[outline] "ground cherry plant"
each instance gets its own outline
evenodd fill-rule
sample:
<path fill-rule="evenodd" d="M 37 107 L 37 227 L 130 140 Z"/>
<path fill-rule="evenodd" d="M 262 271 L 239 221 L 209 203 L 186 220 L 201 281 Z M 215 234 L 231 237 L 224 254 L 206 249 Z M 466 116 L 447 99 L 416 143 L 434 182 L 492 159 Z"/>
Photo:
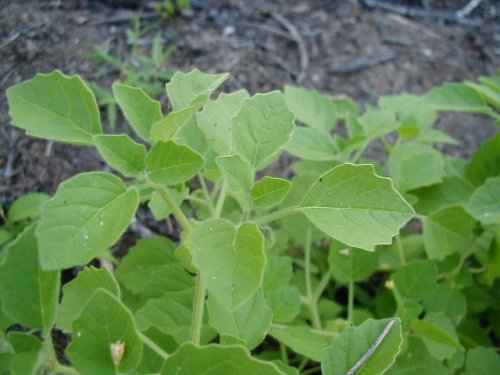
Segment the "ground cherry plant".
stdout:
<path fill-rule="evenodd" d="M 251 96 L 244 90 L 213 95 L 228 74 L 176 73 L 166 87 L 170 111 L 164 116 L 160 104 L 140 89 L 121 84 L 114 84 L 113 95 L 135 134 L 104 134 L 94 95 L 78 76 L 69 77 L 58 71 L 41 75 L 6 90 L 13 125 L 35 137 L 93 147 L 116 173 L 96 172 L 81 173 L 62 183 L 53 197 L 36 192 L 20 198 L 4 213 L 0 236 L 0 374 L 32 374 L 291 375 L 304 374 L 496 374 L 500 360 L 496 348 L 500 334 L 500 133 L 482 145 L 469 162 L 443 155 L 433 144 L 457 144 L 456 140 L 434 127 L 440 110 L 474 112 L 500 122 L 500 79 L 495 77 L 441 86 L 420 97 L 408 94 L 380 98 L 377 106 L 368 106 L 362 113 L 350 99 L 337 99 L 297 87 Z M 174 232 L 139 240 L 122 259 L 115 259 L 111 250 L 132 222 L 140 205 L 149 210 L 156 219 L 175 221 Z M 53 345 L 54 329 L 66 333 L 71 340 L 67 348 Z M 387 157 L 369 160 L 366 152 L 375 143 L 383 148 Z M 82 269 L 75 278 L 61 286 L 61 271 L 72 268 Z M 278 163 L 283 152 L 293 156 L 289 173 L 283 173 Z M 114 267 L 87 267 L 97 259 Z"/>

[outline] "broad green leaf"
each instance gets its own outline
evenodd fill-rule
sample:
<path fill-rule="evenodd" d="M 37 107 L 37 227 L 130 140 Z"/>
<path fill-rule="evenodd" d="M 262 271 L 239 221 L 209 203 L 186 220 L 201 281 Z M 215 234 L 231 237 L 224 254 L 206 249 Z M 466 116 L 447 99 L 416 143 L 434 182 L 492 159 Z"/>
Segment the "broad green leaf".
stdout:
<path fill-rule="evenodd" d="M 390 244 L 393 236 L 397 234 L 399 230 L 413 215 L 413 210 L 393 187 L 390 179 L 376 176 L 372 165 L 354 165 L 346 163 L 339 166 L 324 174 L 314 183 L 301 204 L 300 209 L 314 225 L 330 236 L 350 246 L 357 247 L 368 250 L 373 250 L 376 244 Z"/>
<path fill-rule="evenodd" d="M 112 88 L 115 99 L 122 110 L 127 120 L 137 134 L 146 141 L 150 139 L 150 133 L 152 125 L 163 118 L 161 111 L 161 104 L 157 101 L 150 98 L 141 88 L 137 88 L 121 84 L 114 84 Z"/>
<path fill-rule="evenodd" d="M 385 110 L 375 109 L 368 109 L 359 120 L 365 136 L 369 139 L 373 139 L 381 137 L 394 131 L 398 129 L 401 124 L 397 120 L 393 112 Z"/>
<path fill-rule="evenodd" d="M 29 193 L 17 199 L 11 206 L 8 212 L 7 220 L 12 223 L 19 222 L 25 220 L 33 220 L 37 219 L 40 215 L 40 206 L 50 198 L 49 196 L 43 193 Z"/>
<path fill-rule="evenodd" d="M 382 374 L 393 364 L 402 344 L 401 327 L 399 319 L 393 319 L 375 320 L 369 319 L 359 326 L 347 328 L 336 338 L 331 346 L 327 350 L 322 362 L 322 374 L 327 375 L 363 374 L 370 375 Z"/>
<path fill-rule="evenodd" d="M 269 332 L 271 336 L 297 353 L 305 356 L 317 362 L 321 362 L 324 356 L 326 350 L 336 338 L 338 334 L 335 332 L 319 332 L 308 327 L 309 326 L 287 325 L 282 326 L 273 326 Z"/>
<path fill-rule="evenodd" d="M 439 110 L 462 111 L 476 113 L 490 113 L 490 111 L 481 95 L 480 95 L 472 88 L 460 83 L 446 83 L 443 85 L 433 89 L 423 97 L 423 100 L 426 105 Z"/>
<path fill-rule="evenodd" d="M 212 375 L 229 374 L 282 375 L 287 375 L 276 367 L 276 366 L 269 362 L 261 361 L 251 357 L 247 350 L 240 346 L 234 345 L 229 346 L 211 345 L 199 347 L 192 344 L 186 344 L 182 346 L 168 358 L 161 372 L 161 375 Z"/>
<path fill-rule="evenodd" d="M 267 304 L 262 291 L 258 290 L 251 297 L 238 307 L 234 309 L 227 305 L 220 303 L 215 296 L 209 295 L 207 306 L 210 318 L 209 322 L 212 327 L 215 328 L 220 335 L 229 335 L 235 337 L 244 341 L 250 350 L 256 347 L 263 341 L 272 322 L 273 314 Z"/>
<path fill-rule="evenodd" d="M 172 210 L 163 197 L 160 192 L 155 190 L 151 193 L 151 198 L 147 204 L 156 220 L 160 221 L 165 219 L 172 214 Z M 166 188 L 169 193 L 172 197 L 175 203 L 180 206 L 183 201 L 186 197 L 188 192 L 184 185 L 179 185 L 175 188 Z"/>
<path fill-rule="evenodd" d="M 65 352 L 75 369 L 83 374 L 115 375 L 121 373 L 131 373 L 140 362 L 142 354 L 142 343 L 132 315 L 116 296 L 103 289 L 98 289 L 87 303 L 79 317 L 73 322 L 72 337 L 72 342 Z M 123 356 L 119 355 L 120 347 L 123 351 Z"/>
<path fill-rule="evenodd" d="M 258 168 L 271 157 L 278 153 L 281 148 L 287 143 L 294 127 L 294 116 L 288 109 L 281 93 L 276 91 L 265 94 L 258 94 L 251 98 L 245 99 L 237 115 L 232 118 L 233 139 L 235 150 L 242 157 L 249 161 L 252 167 Z"/>
<path fill-rule="evenodd" d="M 175 256 L 175 246 L 170 240 L 165 237 L 151 237 L 151 238 L 139 240 L 135 246 L 131 248 L 129 252 L 123 259 L 116 271 L 116 278 L 127 289 L 136 294 L 147 294 L 159 290 L 161 294 L 168 291 L 173 292 L 182 291 L 194 287 L 194 279 L 184 269 L 183 265 L 179 259 Z"/>
<path fill-rule="evenodd" d="M 174 138 L 174 137 L 190 119 L 193 114 L 201 107 L 208 98 L 205 96 L 197 100 L 190 106 L 181 110 L 171 112 L 161 120 L 153 124 L 151 128 L 151 138 L 153 142 L 162 141 L 168 141 Z"/>
<path fill-rule="evenodd" d="M 359 112 L 356 103 L 350 98 L 345 96 L 341 96 L 334 99 L 333 101 L 335 105 L 338 119 L 346 120 L 350 116 L 358 116 Z"/>
<path fill-rule="evenodd" d="M 187 73 L 176 72 L 170 81 L 166 86 L 167 95 L 174 111 L 178 111 L 191 106 L 191 104 L 201 96 L 208 96 L 224 82 L 229 76 L 229 74 L 207 74 L 195 69 Z"/>
<path fill-rule="evenodd" d="M 403 94 L 380 97 L 378 101 L 380 108 L 394 112 L 403 126 L 410 126 L 415 128 L 420 131 L 426 130 L 435 123 L 438 117 L 436 110 L 424 104 L 418 96 L 406 93 Z"/>
<path fill-rule="evenodd" d="M 285 85 L 284 90 L 284 97 L 286 104 L 290 110 L 296 117 L 300 121 L 309 126 L 329 132 L 335 126 L 336 118 L 336 107 L 333 101 L 329 96 L 323 95 L 313 90 L 309 90 L 289 85 Z"/>
<path fill-rule="evenodd" d="M 150 346 L 143 345 L 143 352 L 141 362 L 138 367 L 134 371 L 134 375 L 146 375 L 159 374 L 165 360 L 156 352 L 149 347 Z M 152 328 L 142 333 L 166 353 L 170 353 L 176 350 L 178 346 L 174 339 L 170 336 L 164 334 L 155 328 Z"/>
<path fill-rule="evenodd" d="M 98 107 L 95 99 L 92 93 L 79 76 L 67 76 L 56 70 L 50 74 L 38 74 L 32 79 L 21 83 L 8 89 L 6 93 L 13 125 L 26 130 L 27 134 L 37 137 L 59 141 L 89 145 L 93 144 L 92 135 L 102 133 Z"/>
<path fill-rule="evenodd" d="M 463 253 L 471 242 L 473 237 L 472 232 L 474 225 L 474 220 L 462 207 L 450 207 L 432 213 L 423 218 L 423 231 L 426 251 L 430 259 L 435 259 L 442 260 L 447 256 L 456 253 Z"/>
<path fill-rule="evenodd" d="M 211 219 L 203 222 L 190 232 L 186 243 L 192 253 L 194 266 L 200 271 L 209 292 L 221 304 L 233 310 L 244 304 L 259 288 L 262 284 L 266 260 L 264 246 L 264 238 L 257 225 L 250 223 L 243 224 L 237 228 L 230 221 L 223 219 Z"/>
<path fill-rule="evenodd" d="M 405 143 L 394 147 L 389 158 L 389 167 L 396 186 L 399 190 L 403 192 L 435 184 L 441 182 L 444 175 L 444 160 L 440 152 L 427 146 L 414 143 Z"/>
<path fill-rule="evenodd" d="M 436 282 L 438 275 L 438 271 L 435 262 L 430 260 L 421 260 L 403 266 L 399 270 L 392 274 L 392 279 L 394 282 L 397 293 L 404 299 L 416 301 L 420 301 L 424 299 L 436 289 Z"/>
<path fill-rule="evenodd" d="M 178 292 L 170 292 L 164 293 L 160 298 L 151 299 L 141 308 L 135 314 L 135 318 L 138 329 L 144 332 L 151 327 L 155 327 L 162 332 L 173 337 L 179 345 L 189 340 L 193 315 L 192 311 L 194 296 L 194 289 Z M 204 316 L 205 323 L 208 319 Z"/>
<path fill-rule="evenodd" d="M 291 257 L 283 256 L 268 256 L 267 261 L 263 282 L 263 290 L 267 292 L 281 288 L 287 286 L 292 278 L 293 274 L 293 260 Z"/>
<path fill-rule="evenodd" d="M 137 143 L 124 133 L 119 135 L 100 135 L 94 136 L 94 143 L 106 163 L 127 177 L 134 177 L 140 174 L 146 168 L 146 149 L 144 145 Z"/>
<path fill-rule="evenodd" d="M 411 194 L 417 197 L 418 201 L 413 206 L 417 212 L 425 214 L 447 207 L 461 205 L 465 205 L 469 200 L 470 196 L 474 190 L 473 186 L 465 180 L 457 177 L 453 177 L 449 178 L 444 178 L 442 182 L 438 184 L 411 191 Z"/>
<path fill-rule="evenodd" d="M 233 152 L 231 131 L 232 133 L 231 118 L 237 114 L 243 102 L 249 95 L 246 90 L 239 90 L 228 94 L 222 92 L 215 101 L 208 101 L 203 110 L 197 114 L 198 126 L 204 134 L 206 139 L 218 155 L 229 155 Z"/>
<path fill-rule="evenodd" d="M 458 324 L 465 316 L 467 312 L 467 301 L 463 293 L 459 290 L 454 288 L 448 283 L 440 283 L 428 297 L 424 301 L 424 306 L 427 312 L 443 312 L 447 317 L 451 319 L 454 324 Z"/>
<path fill-rule="evenodd" d="M 400 374 L 409 375 L 449 375 L 450 373 L 449 369 L 445 367 L 443 363 L 432 356 L 430 354 L 420 338 L 413 336 L 409 336 L 406 351 L 397 357 L 396 362 L 389 369 L 386 373 L 386 375 L 402 375 Z"/>
<path fill-rule="evenodd" d="M 330 245 L 328 261 L 332 275 L 336 280 L 342 283 L 347 283 L 351 281 L 358 282 L 366 279 L 372 275 L 378 268 L 379 252 L 368 252 L 358 249 L 353 249 L 349 248 L 337 241 L 333 240 Z"/>
<path fill-rule="evenodd" d="M 202 168 L 204 161 L 202 156 L 185 145 L 180 145 L 172 141 L 166 142 L 158 142 L 152 149 L 148 157 L 147 164 L 150 174 L 150 179 L 155 183 L 162 184 L 175 185 L 190 179 Z"/>
<path fill-rule="evenodd" d="M 77 175 L 59 185 L 56 195 L 42 206 L 40 222 L 36 231 L 40 253 L 40 261 L 43 268 L 49 270 L 67 268 L 77 265 L 85 264 L 110 247 L 117 241 L 133 219 L 139 203 L 139 195 L 136 189 L 128 189 L 120 179 L 108 173 L 100 172 L 91 172 Z"/>
<path fill-rule="evenodd" d="M 10 368 L 9 375 L 35 375 L 40 373 L 39 369 L 43 363 L 44 357 L 42 349 L 42 343 L 39 338 L 31 334 L 22 332 L 8 332 L 7 338 L 15 353 L 15 354 L 10 362 L 9 370 Z"/>
<path fill-rule="evenodd" d="M 314 128 L 296 127 L 293 131 L 290 141 L 286 144 L 285 148 L 287 152 L 294 156 L 305 160 L 318 161 L 326 161 L 334 159 L 337 157 L 338 152 L 331 138 L 330 134 L 322 130 Z"/>
<path fill-rule="evenodd" d="M 7 254 L 5 262 L 0 268 L 0 296 L 1 306 L 6 315 L 16 322 L 33 329 L 50 330 L 54 322 L 59 295 L 60 275 L 59 271 L 45 271 L 40 268 L 37 240 L 35 236 L 35 224 L 26 228 L 5 250 Z"/>
<path fill-rule="evenodd" d="M 471 195 L 468 203 L 466 209 L 474 218 L 486 225 L 495 224 L 500 224 L 500 177 L 488 178 L 485 183 L 485 184 L 480 187 Z"/>
<path fill-rule="evenodd" d="M 251 207 L 250 189 L 252 188 L 254 177 L 254 172 L 248 161 L 236 154 L 229 156 L 218 156 L 215 160 L 223 175 L 229 187 L 229 192 L 239 203 L 243 211 L 248 211 Z"/>
<path fill-rule="evenodd" d="M 425 128 L 421 130 L 416 138 L 417 141 L 422 143 L 437 144 L 442 144 L 459 145 L 460 142 L 446 133 L 432 128 Z"/>
<path fill-rule="evenodd" d="M 272 363 L 277 367 L 286 375 L 300 375 L 298 369 L 295 368 L 288 365 L 285 365 L 282 361 L 278 360 L 273 360 Z"/>
<path fill-rule="evenodd" d="M 287 180 L 279 178 L 275 178 L 267 176 L 255 183 L 251 189 L 251 194 L 254 204 L 260 207 L 267 209 L 279 204 L 284 200 L 291 188 L 291 183 Z"/>
<path fill-rule="evenodd" d="M 267 292 L 266 297 L 267 302 L 272 312 L 272 320 L 275 322 L 284 323 L 288 323 L 292 321 L 299 315 L 302 304 L 301 297 L 299 290 L 296 286 L 286 286 Z"/>
<path fill-rule="evenodd" d="M 92 267 L 85 269 L 79 273 L 77 277 L 63 286 L 63 297 L 57 312 L 56 326 L 63 331 L 70 332 L 72 328 L 73 321 L 78 318 L 89 300 L 99 288 L 106 290 L 118 298 L 120 298 L 120 291 L 116 281 L 107 269 L 97 269 Z"/>
<path fill-rule="evenodd" d="M 465 366 L 465 375 L 493 375 L 497 374 L 500 367 L 500 355 L 492 348 L 478 347 L 468 351 L 466 355 Z"/>
<path fill-rule="evenodd" d="M 500 92 L 489 87 L 488 86 L 465 81 L 463 84 L 472 89 L 488 103 L 490 103 L 493 107 L 500 108 Z"/>
<path fill-rule="evenodd" d="M 500 133 L 497 134 L 484 143 L 475 153 L 470 163 L 466 165 L 466 170 L 465 170 L 467 179 L 475 186 L 482 186 L 488 177 L 496 177 L 500 175 Z"/>

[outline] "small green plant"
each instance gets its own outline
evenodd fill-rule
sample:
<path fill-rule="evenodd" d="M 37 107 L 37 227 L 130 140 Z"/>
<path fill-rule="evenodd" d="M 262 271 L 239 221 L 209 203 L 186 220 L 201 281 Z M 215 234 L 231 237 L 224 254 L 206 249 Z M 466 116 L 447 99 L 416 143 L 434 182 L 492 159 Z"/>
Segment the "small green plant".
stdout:
<path fill-rule="evenodd" d="M 166 87 L 172 111 L 163 115 L 159 104 L 142 90 L 121 83 L 113 86 L 114 97 L 141 142 L 124 135 L 103 134 L 96 101 L 79 76 L 68 77 L 57 71 L 16 85 L 7 91 L 12 123 L 35 137 L 96 147 L 103 159 L 123 177 L 103 172 L 81 173 L 62 183 L 54 196 L 41 205 L 39 221 L 29 225 L 4 248 L 0 269 L 0 324 L 1 332 L 0 373 L 19 374 L 244 374 L 294 375 L 301 374 L 496 374 L 500 360 L 494 345 L 499 336 L 500 214 L 500 133 L 484 144 L 469 162 L 444 156 L 430 144 L 457 142 L 433 127 L 440 110 L 468 111 L 498 117 L 500 79 L 483 77 L 479 83 L 447 84 L 420 98 L 408 94 L 381 98 L 377 107 L 369 107 L 362 115 L 350 99 L 335 100 L 315 92 L 287 85 L 284 90 L 250 96 L 244 89 L 212 98 L 213 93 L 229 76 L 205 74 L 195 69 L 188 73 L 176 73 Z M 179 231 L 170 235 L 179 241 L 160 236 L 138 240 L 114 270 L 86 268 L 64 286 L 60 301 L 61 271 L 106 256 L 130 224 L 140 204 L 146 204 L 158 220 L 175 217 Z M 65 353 L 72 367 L 57 362 L 51 334 L 54 327 L 72 336 Z M 284 151 L 299 158 L 291 166 L 294 175 L 291 181 L 271 172 Z M 364 152 L 373 141 L 381 141 L 388 153 L 388 172 L 379 161 L 365 159 Z M 331 136 L 335 124 L 345 123 L 349 137 Z M 407 222 L 420 222 L 423 230 Z"/>
<path fill-rule="evenodd" d="M 146 54 L 141 44 L 141 37 L 150 31 L 151 27 L 146 28 L 142 28 L 139 16 L 134 22 L 134 28 L 126 31 L 127 37 L 127 43 L 130 47 L 130 53 L 127 58 L 123 45 L 118 45 L 116 57 L 114 56 L 106 49 L 99 46 L 94 46 L 94 52 L 91 56 L 91 59 L 103 64 L 96 74 L 97 79 L 114 73 L 123 84 L 126 84 L 143 89 L 150 96 L 156 97 L 164 92 L 164 84 L 170 80 L 173 75 L 173 71 L 165 69 L 165 65 L 174 49 L 173 45 L 165 49 L 164 40 L 159 32 L 156 33 L 151 45 L 150 54 Z M 117 104 L 113 95 L 110 91 L 95 83 L 91 83 L 90 86 L 97 100 L 99 106 L 106 108 L 108 125 L 112 130 L 116 130 L 117 114 Z"/>

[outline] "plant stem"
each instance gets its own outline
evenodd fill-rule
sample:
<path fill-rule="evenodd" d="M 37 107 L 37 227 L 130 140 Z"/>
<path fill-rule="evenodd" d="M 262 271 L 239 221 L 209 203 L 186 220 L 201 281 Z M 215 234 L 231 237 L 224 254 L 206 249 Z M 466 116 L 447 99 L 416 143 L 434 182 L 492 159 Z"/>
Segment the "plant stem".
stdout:
<path fill-rule="evenodd" d="M 348 286 L 348 312 L 347 316 L 349 324 L 353 326 L 353 318 L 354 298 L 354 281 L 350 279 Z"/>
<path fill-rule="evenodd" d="M 305 277 L 306 291 L 307 305 L 309 309 L 311 316 L 311 322 L 314 328 L 321 330 L 322 328 L 318 310 L 317 307 L 317 301 L 313 297 L 311 278 L 311 228 L 309 224 L 306 234 L 306 245 L 304 251 Z"/>
<path fill-rule="evenodd" d="M 403 249 L 401 238 L 399 234 L 396 237 L 396 243 L 398 252 L 399 260 L 401 264 L 401 266 L 404 266 L 406 263 L 406 261 Z"/>
<path fill-rule="evenodd" d="M 159 192 L 171 210 L 172 210 L 173 214 L 179 223 L 183 230 L 188 231 L 192 229 L 191 225 L 189 221 L 180 208 L 176 203 L 165 186 L 159 185 L 155 185 L 155 187 Z"/>
<path fill-rule="evenodd" d="M 195 295 L 194 303 L 193 308 L 193 316 L 191 328 L 191 341 L 196 345 L 200 345 L 201 334 L 203 322 L 203 318 L 205 299 L 206 291 L 206 287 L 200 272 L 198 272 L 196 280 Z"/>
<path fill-rule="evenodd" d="M 285 345 L 281 343 L 279 343 L 280 351 L 282 360 L 285 365 L 289 365 L 288 356 L 287 350 Z"/>
<path fill-rule="evenodd" d="M 312 300 L 316 303 L 318 302 L 324 290 L 328 284 L 331 278 L 331 273 L 330 269 L 325 273 L 324 273 L 322 278 L 320 282 L 312 294 Z"/>
<path fill-rule="evenodd" d="M 305 356 L 299 365 L 297 369 L 300 372 L 302 372 L 308 363 L 309 362 L 309 358 L 306 357 Z"/>
<path fill-rule="evenodd" d="M 206 200 L 207 206 L 212 216 L 215 212 L 211 196 L 210 195 L 206 184 L 205 179 L 201 173 L 198 173 L 198 177 L 202 191 Z"/>
<path fill-rule="evenodd" d="M 355 164 L 356 163 L 357 163 L 359 159 L 362 155 L 364 152 L 366 148 L 369 144 L 369 141 L 368 141 L 364 143 L 363 143 L 361 147 L 356 153 L 351 160 L 351 163 Z"/>
<path fill-rule="evenodd" d="M 213 218 L 219 218 L 221 214 L 226 197 L 227 193 L 228 185 L 226 181 L 224 180 L 220 191 L 213 216 Z"/>
<path fill-rule="evenodd" d="M 139 336 L 142 341 L 146 345 L 156 353 L 163 359 L 165 360 L 169 358 L 169 354 L 166 352 L 159 346 L 147 336 L 140 332 L 139 331 Z"/>
<path fill-rule="evenodd" d="M 54 348 L 53 340 L 52 339 L 51 332 L 50 330 L 47 332 L 43 332 L 45 350 L 50 362 L 51 373 L 57 375 L 77 375 L 79 374 L 76 370 L 71 367 L 60 364 L 57 358 Z"/>
<path fill-rule="evenodd" d="M 259 218 L 254 219 L 253 222 L 258 225 L 261 226 L 268 223 L 269 222 L 276 220 L 289 214 L 299 211 L 301 208 L 297 206 L 293 207 L 291 207 L 282 209 L 261 217 Z"/>

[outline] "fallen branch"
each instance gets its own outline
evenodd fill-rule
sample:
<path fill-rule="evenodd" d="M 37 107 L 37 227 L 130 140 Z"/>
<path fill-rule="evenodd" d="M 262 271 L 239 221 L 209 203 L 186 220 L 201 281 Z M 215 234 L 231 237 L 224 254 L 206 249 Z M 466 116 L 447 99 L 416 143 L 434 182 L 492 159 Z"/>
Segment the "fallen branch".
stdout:
<path fill-rule="evenodd" d="M 359 71 L 365 69 L 381 64 L 386 63 L 393 60 L 397 58 L 398 54 L 392 52 L 388 53 L 379 55 L 374 55 L 358 59 L 345 65 L 335 67 L 331 67 L 328 71 L 334 74 L 351 74 Z"/>

